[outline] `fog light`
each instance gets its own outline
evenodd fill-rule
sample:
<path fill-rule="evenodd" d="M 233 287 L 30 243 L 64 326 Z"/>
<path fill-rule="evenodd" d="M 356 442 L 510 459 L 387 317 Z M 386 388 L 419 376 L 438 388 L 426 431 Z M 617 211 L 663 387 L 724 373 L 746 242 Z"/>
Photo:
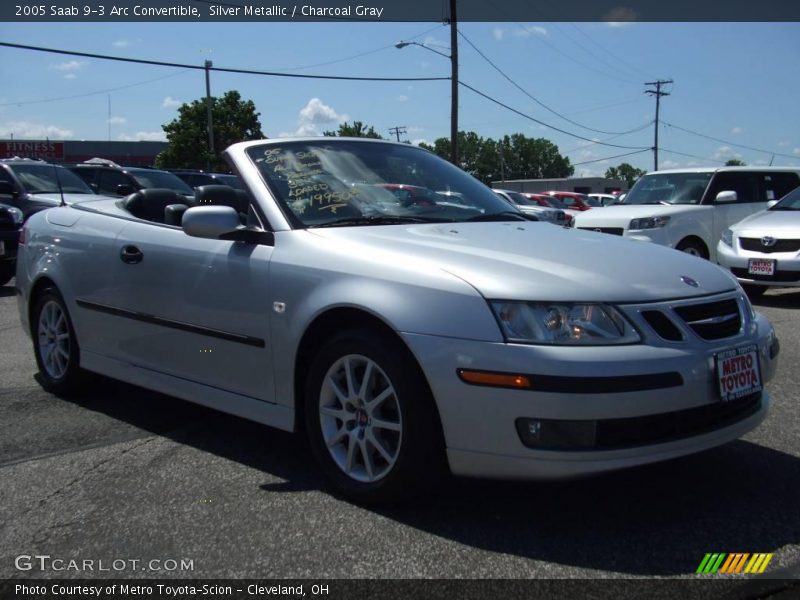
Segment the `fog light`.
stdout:
<path fill-rule="evenodd" d="M 523 444 L 529 448 L 553 450 L 583 450 L 595 447 L 597 424 L 596 420 L 561 420 L 549 419 L 517 418 L 516 423 L 517 432 Z"/>

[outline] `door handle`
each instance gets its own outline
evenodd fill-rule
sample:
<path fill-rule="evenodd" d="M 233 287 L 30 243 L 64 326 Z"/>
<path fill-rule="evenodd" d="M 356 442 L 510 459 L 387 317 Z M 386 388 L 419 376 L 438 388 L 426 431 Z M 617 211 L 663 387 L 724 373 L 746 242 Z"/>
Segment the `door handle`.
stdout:
<path fill-rule="evenodd" d="M 120 254 L 120 257 L 122 261 L 128 264 L 137 264 L 143 260 L 143 253 L 135 246 L 131 245 L 127 245 L 122 247 Z"/>

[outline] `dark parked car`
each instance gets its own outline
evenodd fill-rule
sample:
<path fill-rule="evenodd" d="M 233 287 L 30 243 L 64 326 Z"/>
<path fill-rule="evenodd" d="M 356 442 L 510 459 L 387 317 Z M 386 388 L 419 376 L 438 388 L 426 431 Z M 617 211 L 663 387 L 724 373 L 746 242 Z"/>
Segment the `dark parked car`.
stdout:
<path fill-rule="evenodd" d="M 92 188 L 96 193 L 111 196 L 127 196 L 142 189 L 156 188 L 173 190 L 189 199 L 195 198 L 193 189 L 173 173 L 161 170 L 137 167 L 123 167 L 110 161 L 92 159 L 86 162 L 68 166 L 69 170 L 76 174 Z"/>
<path fill-rule="evenodd" d="M 21 210 L 15 207 L 4 204 L 0 204 L 0 285 L 5 285 L 15 274 L 16 259 L 20 229 L 23 221 L 23 215 Z"/>
<path fill-rule="evenodd" d="M 226 185 L 236 189 L 245 190 L 244 186 L 236 175 L 227 173 L 221 173 L 207 172 L 200 170 L 170 170 L 170 172 L 177 176 L 192 188 L 208 185 Z"/>
<path fill-rule="evenodd" d="M 0 203 L 19 208 L 25 220 L 34 213 L 44 209 L 85 199 L 87 195 L 94 195 L 93 191 L 78 177 L 65 168 L 36 160 L 20 158 L 0 159 Z"/>

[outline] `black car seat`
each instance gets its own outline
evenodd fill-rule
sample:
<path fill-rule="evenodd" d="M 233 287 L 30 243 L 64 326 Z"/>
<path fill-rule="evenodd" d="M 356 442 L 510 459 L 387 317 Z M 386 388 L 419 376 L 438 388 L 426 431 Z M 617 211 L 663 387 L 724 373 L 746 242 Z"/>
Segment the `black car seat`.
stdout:
<path fill-rule="evenodd" d="M 124 198 L 122 202 L 126 210 L 136 217 L 146 220 L 158 223 L 165 223 L 165 210 L 167 206 L 178 204 L 183 204 L 185 207 L 185 197 L 170 189 L 156 188 L 149 188 L 140 190 Z"/>
<path fill-rule="evenodd" d="M 187 204 L 171 204 L 165 207 L 164 216 L 164 220 L 165 224 L 181 227 L 182 223 L 182 219 L 183 215 L 188 208 Z"/>
<path fill-rule="evenodd" d="M 213 205 L 220 206 L 228 206 L 235 209 L 239 216 L 243 224 L 246 219 L 249 206 L 249 201 L 247 193 L 243 191 L 238 191 L 231 187 L 226 185 L 211 184 L 195 187 L 195 202 L 197 206 Z"/>

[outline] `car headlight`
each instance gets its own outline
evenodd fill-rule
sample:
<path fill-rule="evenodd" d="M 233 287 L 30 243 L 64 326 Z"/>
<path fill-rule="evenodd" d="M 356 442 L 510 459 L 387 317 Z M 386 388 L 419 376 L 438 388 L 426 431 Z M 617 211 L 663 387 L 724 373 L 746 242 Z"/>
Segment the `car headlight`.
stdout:
<path fill-rule="evenodd" d="M 10 214 L 15 225 L 22 225 L 24 218 L 23 214 L 21 210 L 15 207 L 9 206 L 5 206 L 4 209 Z"/>
<path fill-rule="evenodd" d="M 731 229 L 725 229 L 722 233 L 721 237 L 721 241 L 725 244 L 731 247 L 733 246 L 732 241 L 733 233 Z"/>
<path fill-rule="evenodd" d="M 561 345 L 612 345 L 638 343 L 641 339 L 633 327 L 618 310 L 611 306 L 602 304 L 530 302 L 512 301 L 490 301 L 491 306 L 505 337 L 508 342 Z"/>
<path fill-rule="evenodd" d="M 635 230 L 654 229 L 664 227 L 670 220 L 670 216 L 657 216 L 653 217 L 632 219 L 629 225 L 629 230 Z"/>

